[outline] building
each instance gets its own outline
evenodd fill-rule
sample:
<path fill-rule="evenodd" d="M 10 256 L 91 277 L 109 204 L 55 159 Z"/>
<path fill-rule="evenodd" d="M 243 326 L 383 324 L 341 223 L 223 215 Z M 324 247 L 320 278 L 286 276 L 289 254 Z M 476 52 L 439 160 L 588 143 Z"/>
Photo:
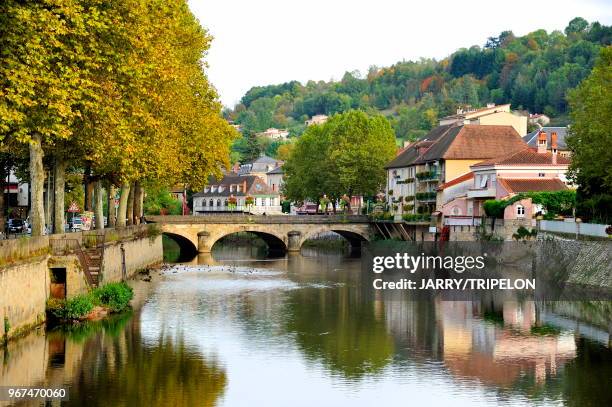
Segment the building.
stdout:
<path fill-rule="evenodd" d="M 290 134 L 288 130 L 283 130 L 274 128 L 270 128 L 263 132 L 261 132 L 256 134 L 257 137 L 264 137 L 276 140 L 286 140 L 289 135 Z"/>
<path fill-rule="evenodd" d="M 311 117 L 311 119 L 305 121 L 305 124 L 308 126 L 321 124 L 325 123 L 328 119 L 328 116 L 323 114 L 318 114 L 320 115 L 315 115 Z"/>
<path fill-rule="evenodd" d="M 470 172 L 450 182 L 443 184 L 439 187 L 440 193 L 439 209 L 445 217 L 479 217 L 484 215 L 483 206 L 484 201 L 492 199 L 504 199 L 524 192 L 556 191 L 565 190 L 572 186 L 566 176 L 570 162 L 569 158 L 560 156 L 553 145 L 552 152 L 548 151 L 546 146 L 543 142 L 537 150 L 529 147 L 519 151 L 475 164 L 470 167 Z M 542 211 L 541 207 L 532 204 L 530 199 L 525 199 L 517 202 L 506 208 L 505 219 L 530 219 L 538 212 Z"/>
<path fill-rule="evenodd" d="M 476 109 L 458 109 L 457 114 L 441 118 L 439 124 L 442 125 L 458 125 L 462 124 L 485 125 L 509 125 L 513 127 L 521 137 L 527 134 L 527 124 L 528 120 L 527 116 L 511 111 L 510 104 L 500 105 L 488 104 L 486 108 Z"/>
<path fill-rule="evenodd" d="M 260 177 L 266 184 L 268 183 L 267 174 L 274 169 L 282 165 L 283 163 L 282 161 L 263 155 L 257 159 L 240 165 L 238 172 L 238 175 L 243 176 L 252 175 Z"/>
<path fill-rule="evenodd" d="M 212 178 L 209 184 L 200 192 L 193 195 L 193 208 L 194 215 L 202 215 L 208 213 L 220 213 L 243 212 L 258 214 L 277 214 L 281 213 L 280 196 L 278 192 L 272 191 L 260 177 L 253 175 L 238 175 L 234 173 L 229 173 L 220 180 Z M 248 199 L 252 199 L 252 204 L 249 204 Z M 232 199 L 236 202 L 232 206 Z"/>
<path fill-rule="evenodd" d="M 544 134 L 546 137 L 547 147 L 550 152 L 551 150 L 552 142 L 552 138 L 556 136 L 559 155 L 565 157 L 571 157 L 571 152 L 567 146 L 566 142 L 566 138 L 568 134 L 568 127 L 543 127 L 530 133 L 523 137 L 523 139 L 530 147 L 534 148 L 538 147 L 537 141 L 540 134 Z"/>
<path fill-rule="evenodd" d="M 284 172 L 281 165 L 266 173 L 268 187 L 275 192 L 280 192 L 282 187 L 284 183 Z"/>
<path fill-rule="evenodd" d="M 529 114 L 528 120 L 528 124 L 535 125 L 537 125 L 541 127 L 543 126 L 547 126 L 550 122 L 550 117 L 544 114 Z"/>
<path fill-rule="evenodd" d="M 10 171 L 8 177 L 4 181 L 4 186 L 3 190 L 4 198 L 4 204 L 5 208 L 8 208 L 8 218 L 21 218 L 26 219 L 29 207 L 29 184 L 19 180 L 13 171 Z M 0 225 L 0 231 L 3 231 L 4 225 Z"/>
<path fill-rule="evenodd" d="M 439 186 L 452 181 L 469 172 L 472 165 L 511 152 L 517 152 L 526 148 L 526 144 L 512 126 L 480 125 L 463 125 L 447 124 L 434 129 L 418 141 L 410 145 L 385 167 L 387 171 L 387 184 L 386 188 L 388 203 L 395 213 L 413 213 L 432 212 L 436 210 Z"/>

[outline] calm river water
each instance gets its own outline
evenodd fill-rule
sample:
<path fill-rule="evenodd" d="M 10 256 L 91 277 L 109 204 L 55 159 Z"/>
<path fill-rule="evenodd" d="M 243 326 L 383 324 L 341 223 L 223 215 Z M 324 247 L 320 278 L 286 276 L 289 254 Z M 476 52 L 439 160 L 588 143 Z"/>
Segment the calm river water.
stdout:
<path fill-rule="evenodd" d="M 70 390 L 69 406 L 375 406 L 545 405 L 612 406 L 612 352 L 610 348 L 610 303 L 566 303 L 538 304 L 528 301 L 446 302 L 435 299 L 387 298 L 362 284 L 361 259 L 312 249 L 277 260 L 255 260 L 256 250 L 226 245 L 207 257 L 165 269 L 150 282 L 136 281 L 135 310 L 107 321 L 76 327 L 67 332 L 36 332 L 0 350 L 0 385 L 67 386 Z"/>

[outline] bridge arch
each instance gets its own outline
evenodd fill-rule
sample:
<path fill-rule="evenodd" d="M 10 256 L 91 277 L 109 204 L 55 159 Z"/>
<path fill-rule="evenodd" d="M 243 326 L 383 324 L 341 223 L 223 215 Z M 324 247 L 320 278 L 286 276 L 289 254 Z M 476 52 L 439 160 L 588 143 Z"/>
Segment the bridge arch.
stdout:
<path fill-rule="evenodd" d="M 240 229 L 216 236 L 215 238 L 210 240 L 208 244 L 211 251 L 218 242 L 227 237 L 237 233 L 250 233 L 258 237 L 264 241 L 268 247 L 268 257 L 279 257 L 284 255 L 288 250 L 286 242 L 280 237 L 273 233 L 256 230 Z"/>
<path fill-rule="evenodd" d="M 336 233 L 342 237 L 349 242 L 351 249 L 360 249 L 363 242 L 368 242 L 370 237 L 360 231 L 355 230 L 351 230 L 347 227 L 341 227 L 334 225 L 330 227 L 318 228 L 314 230 L 310 231 L 304 235 L 300 241 L 299 246 L 301 247 L 305 241 L 325 232 L 332 232 Z"/>
<path fill-rule="evenodd" d="M 180 234 L 168 232 L 163 232 L 162 234 L 174 242 L 178 246 L 179 250 L 177 262 L 184 262 L 192 260 L 198 253 L 198 249 L 190 239 Z M 164 246 L 164 253 L 169 249 Z"/>

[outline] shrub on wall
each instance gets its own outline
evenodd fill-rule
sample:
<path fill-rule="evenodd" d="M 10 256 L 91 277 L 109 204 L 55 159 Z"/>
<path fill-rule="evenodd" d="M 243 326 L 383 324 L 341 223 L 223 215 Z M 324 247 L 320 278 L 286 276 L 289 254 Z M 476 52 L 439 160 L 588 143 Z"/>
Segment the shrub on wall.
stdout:
<path fill-rule="evenodd" d="M 110 283 L 93 290 L 93 296 L 99 304 L 108 307 L 113 312 L 119 312 L 126 308 L 133 297 L 133 289 L 125 283 Z"/>
<path fill-rule="evenodd" d="M 92 297 L 89 295 L 78 295 L 68 300 L 50 299 L 47 303 L 47 310 L 55 317 L 62 320 L 78 320 L 84 318 L 93 309 L 94 305 Z"/>

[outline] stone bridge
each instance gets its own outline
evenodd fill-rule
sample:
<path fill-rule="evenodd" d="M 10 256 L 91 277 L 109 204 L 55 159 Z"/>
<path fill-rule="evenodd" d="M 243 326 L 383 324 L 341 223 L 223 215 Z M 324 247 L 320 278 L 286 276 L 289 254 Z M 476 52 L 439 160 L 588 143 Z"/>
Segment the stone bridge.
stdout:
<path fill-rule="evenodd" d="M 226 215 L 178 216 L 147 216 L 146 221 L 160 224 L 162 232 L 177 241 L 182 249 L 203 253 L 210 253 L 215 243 L 220 239 L 231 234 L 241 232 L 248 232 L 258 235 L 267 243 L 271 252 L 282 253 L 289 251 L 299 251 L 304 241 L 323 232 L 336 232 L 349 241 L 352 247 L 360 247 L 361 242 L 370 240 L 375 234 L 366 216 L 348 215 L 303 215 L 299 216 L 285 215 L 272 215 L 268 216 L 236 214 Z"/>

